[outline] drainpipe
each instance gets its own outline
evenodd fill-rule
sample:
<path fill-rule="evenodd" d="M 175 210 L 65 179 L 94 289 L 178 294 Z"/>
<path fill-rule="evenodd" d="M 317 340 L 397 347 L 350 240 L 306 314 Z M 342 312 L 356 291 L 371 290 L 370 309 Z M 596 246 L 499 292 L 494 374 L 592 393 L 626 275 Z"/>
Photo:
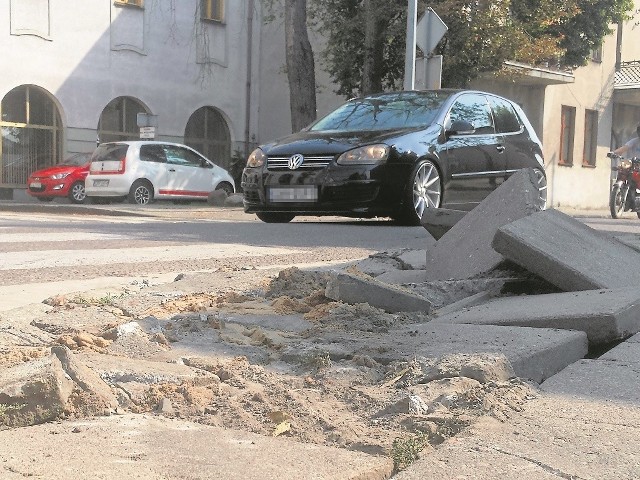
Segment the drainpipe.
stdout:
<path fill-rule="evenodd" d="M 247 158 L 249 154 L 250 134 L 251 108 L 252 67 L 252 54 L 253 32 L 254 0 L 247 0 L 248 11 L 247 18 L 247 49 L 246 53 L 247 59 L 247 68 L 245 104 L 245 120 L 244 157 Z"/>
<path fill-rule="evenodd" d="M 619 22 L 617 26 L 616 54 L 615 71 L 619 71 L 621 67 L 622 53 L 623 28 L 623 23 Z"/>

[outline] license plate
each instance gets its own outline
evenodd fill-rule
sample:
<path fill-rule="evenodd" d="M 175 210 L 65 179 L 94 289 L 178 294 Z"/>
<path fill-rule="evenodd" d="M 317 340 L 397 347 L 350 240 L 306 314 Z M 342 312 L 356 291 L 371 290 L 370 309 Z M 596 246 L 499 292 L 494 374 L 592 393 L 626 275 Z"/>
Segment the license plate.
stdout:
<path fill-rule="evenodd" d="M 109 180 L 107 179 L 102 179 L 98 180 L 93 180 L 93 186 L 96 187 L 107 187 L 109 184 Z"/>
<path fill-rule="evenodd" d="M 318 200 L 318 190 L 316 186 L 299 186 L 297 187 L 273 187 L 269 189 L 269 201 L 274 202 L 313 202 Z"/>
<path fill-rule="evenodd" d="M 43 185 L 39 182 L 33 182 L 29 184 L 30 188 L 41 188 L 42 186 Z"/>

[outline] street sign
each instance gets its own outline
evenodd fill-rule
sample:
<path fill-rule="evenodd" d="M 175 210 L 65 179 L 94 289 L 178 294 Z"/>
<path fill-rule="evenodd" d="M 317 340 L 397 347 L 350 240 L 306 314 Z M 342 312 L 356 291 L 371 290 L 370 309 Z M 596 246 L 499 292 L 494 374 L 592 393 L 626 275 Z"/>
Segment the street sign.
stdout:
<path fill-rule="evenodd" d="M 151 126 L 148 126 L 144 127 L 140 127 L 140 138 L 143 139 L 151 139 L 155 138 L 155 127 Z"/>
<path fill-rule="evenodd" d="M 448 29 L 446 25 L 440 18 L 433 9 L 429 7 L 418 21 L 416 29 L 416 43 L 426 58 L 434 50 L 438 43 L 444 36 Z"/>

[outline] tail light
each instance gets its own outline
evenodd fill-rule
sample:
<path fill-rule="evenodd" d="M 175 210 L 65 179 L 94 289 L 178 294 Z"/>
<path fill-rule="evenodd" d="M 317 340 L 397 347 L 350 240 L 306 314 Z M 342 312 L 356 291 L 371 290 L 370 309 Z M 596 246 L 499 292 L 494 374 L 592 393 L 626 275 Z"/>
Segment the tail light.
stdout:
<path fill-rule="evenodd" d="M 91 163 L 90 172 L 95 175 L 106 174 L 124 174 L 126 165 L 126 157 L 123 157 L 118 160 L 109 160 L 95 161 Z"/>

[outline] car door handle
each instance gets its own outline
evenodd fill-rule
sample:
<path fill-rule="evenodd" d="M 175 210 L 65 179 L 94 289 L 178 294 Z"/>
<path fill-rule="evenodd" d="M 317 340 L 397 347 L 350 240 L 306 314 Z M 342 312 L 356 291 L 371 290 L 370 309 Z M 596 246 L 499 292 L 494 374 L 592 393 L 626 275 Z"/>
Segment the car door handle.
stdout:
<path fill-rule="evenodd" d="M 175 172 L 175 169 L 172 168 L 167 171 L 171 172 Z"/>
<path fill-rule="evenodd" d="M 496 146 L 496 150 L 500 153 L 503 153 L 505 150 L 505 146 L 501 145 L 497 145 L 499 146 Z"/>

